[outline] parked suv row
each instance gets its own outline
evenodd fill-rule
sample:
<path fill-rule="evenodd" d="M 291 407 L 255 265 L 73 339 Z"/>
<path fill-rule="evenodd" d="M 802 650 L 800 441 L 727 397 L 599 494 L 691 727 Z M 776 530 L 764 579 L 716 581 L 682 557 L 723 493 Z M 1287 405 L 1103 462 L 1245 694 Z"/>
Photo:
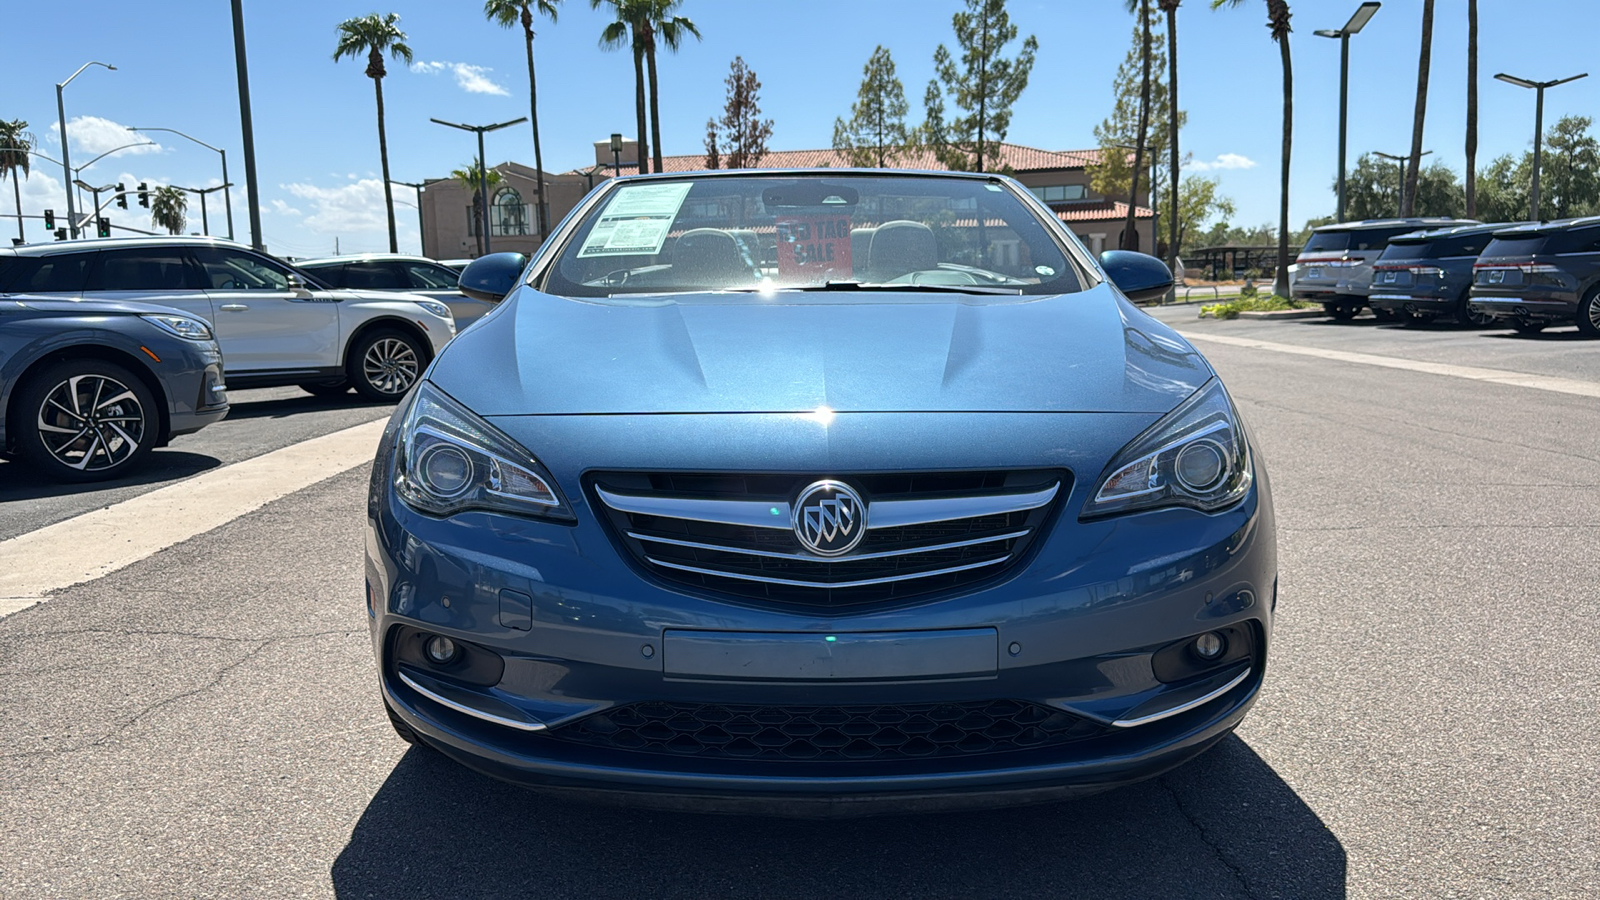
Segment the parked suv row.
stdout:
<path fill-rule="evenodd" d="M 1473 281 L 1474 265 L 1497 231 L 1506 228 L 1505 224 L 1460 226 L 1408 233 L 1392 239 L 1373 264 L 1368 303 L 1375 313 L 1398 319 L 1409 325 L 1421 325 L 1440 317 L 1454 318 L 1463 325 L 1488 326 L 1494 317 L 1471 308 L 1469 294 Z"/>
<path fill-rule="evenodd" d="M 1534 333 L 1553 325 L 1574 323 L 1585 336 L 1600 336 L 1600 216 L 1515 226 L 1497 231 L 1475 263 L 1470 305 L 1473 310 L 1515 327 L 1519 332 Z"/>
<path fill-rule="evenodd" d="M 1330 316 L 1343 320 L 1353 319 L 1368 302 L 1374 261 L 1393 238 L 1420 230 L 1479 224 L 1475 221 L 1446 218 L 1411 217 L 1350 222 L 1316 228 L 1297 258 L 1291 289 L 1293 299 L 1321 303 Z M 1383 321 L 1399 318 L 1389 309 L 1375 307 L 1374 312 Z"/>
<path fill-rule="evenodd" d="M 438 301 L 407 294 L 337 289 L 272 257 L 226 240 L 196 237 L 161 237 L 62 242 L 0 250 L 0 293 L 151 303 L 174 308 L 205 322 L 214 332 L 223 354 L 227 384 L 231 389 L 296 384 L 315 394 L 345 393 L 351 386 L 368 399 L 393 402 L 405 394 L 456 330 L 450 308 Z"/>

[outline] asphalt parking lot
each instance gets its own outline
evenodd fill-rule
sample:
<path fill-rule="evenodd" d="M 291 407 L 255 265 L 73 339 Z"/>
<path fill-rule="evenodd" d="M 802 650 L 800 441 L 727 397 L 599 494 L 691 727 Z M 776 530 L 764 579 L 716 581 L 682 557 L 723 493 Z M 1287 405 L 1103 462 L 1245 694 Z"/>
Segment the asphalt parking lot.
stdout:
<path fill-rule="evenodd" d="M 1580 385 L 1600 385 L 1600 345 L 1563 329 L 1533 338 L 1439 326 L 1422 330 L 1321 320 L 1210 322 L 1187 306 L 1154 312 L 1191 335 L 1227 380 L 1270 469 L 1279 519 L 1281 599 L 1265 689 L 1238 733 L 1189 766 L 1140 785 L 1070 803 L 1017 810 L 819 822 L 643 812 L 554 801 L 480 777 L 396 739 L 382 715 L 361 606 L 360 554 L 366 473 L 360 465 L 0 620 L 0 897 L 326 896 L 1003 897 L 1594 897 L 1600 889 L 1600 801 L 1595 797 L 1600 715 L 1600 402 Z M 10 538 L 244 459 L 388 414 L 353 397 L 333 404 L 290 389 L 237 393 L 230 419 L 161 451 L 137 483 L 61 493 L 0 462 L 0 539 Z M 1469 368 L 1542 376 L 1511 384 L 1463 376 Z M 1357 361 L 1359 354 L 1453 368 L 1457 374 Z M 1245 339 L 1309 352 L 1239 345 Z"/>

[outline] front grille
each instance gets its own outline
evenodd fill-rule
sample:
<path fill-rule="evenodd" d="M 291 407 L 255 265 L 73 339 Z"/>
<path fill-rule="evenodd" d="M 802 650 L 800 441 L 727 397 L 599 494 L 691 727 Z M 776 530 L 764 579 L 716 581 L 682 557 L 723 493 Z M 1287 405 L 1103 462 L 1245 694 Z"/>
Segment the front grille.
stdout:
<path fill-rule="evenodd" d="M 1003 575 L 1023 555 L 1058 498 L 1068 490 L 1069 476 L 1064 472 L 1031 470 L 852 476 L 841 477 L 866 500 L 865 538 L 845 556 L 826 557 L 807 552 L 789 526 L 790 503 L 817 475 L 779 475 L 604 473 L 594 477 L 596 506 L 636 562 L 660 579 L 703 591 L 770 603 L 833 608 L 898 601 L 961 589 Z"/>
<path fill-rule="evenodd" d="M 865 762 L 901 759 L 943 758 L 1052 747 L 1104 735 L 1106 727 L 1035 703 L 1011 700 L 859 706 L 777 706 L 643 702 L 611 709 L 545 733 L 547 738 L 616 750 L 700 758 L 775 761 Z"/>

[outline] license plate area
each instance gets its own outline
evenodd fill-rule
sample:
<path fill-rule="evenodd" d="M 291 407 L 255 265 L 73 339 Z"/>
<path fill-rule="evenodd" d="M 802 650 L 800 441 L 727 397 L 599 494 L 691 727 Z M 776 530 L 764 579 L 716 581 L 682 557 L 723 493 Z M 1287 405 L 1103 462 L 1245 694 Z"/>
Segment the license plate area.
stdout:
<path fill-rule="evenodd" d="M 998 670 L 998 634 L 995 628 L 856 633 L 779 633 L 666 630 L 663 637 L 662 672 L 670 678 L 758 681 L 856 681 L 992 677 Z"/>
<path fill-rule="evenodd" d="M 1304 273 L 1304 278 L 1323 278 L 1323 270 L 1320 268 L 1307 268 Z"/>
<path fill-rule="evenodd" d="M 1506 273 L 1505 270 L 1489 270 L 1486 274 L 1488 283 L 1495 284 L 1500 284 L 1504 282 Z"/>

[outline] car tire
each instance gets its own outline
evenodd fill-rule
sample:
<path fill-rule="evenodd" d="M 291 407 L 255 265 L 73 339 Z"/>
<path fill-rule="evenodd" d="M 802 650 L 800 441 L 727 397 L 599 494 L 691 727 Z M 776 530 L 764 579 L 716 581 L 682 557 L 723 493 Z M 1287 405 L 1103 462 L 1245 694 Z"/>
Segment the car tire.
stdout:
<path fill-rule="evenodd" d="M 1339 306 L 1334 303 L 1323 303 L 1322 305 L 1325 313 L 1330 317 L 1339 318 Z"/>
<path fill-rule="evenodd" d="M 1518 333 L 1530 335 L 1537 334 L 1543 331 L 1546 326 L 1544 322 L 1519 319 L 1514 321 L 1513 326 Z"/>
<path fill-rule="evenodd" d="M 339 397 L 347 395 L 351 386 L 348 379 L 340 379 L 336 381 L 326 382 L 304 383 L 298 385 L 301 389 L 317 397 Z"/>
<path fill-rule="evenodd" d="M 394 730 L 400 738 L 408 744 L 416 746 L 426 746 L 412 728 L 400 718 L 386 698 L 384 704 L 389 721 Z"/>
<path fill-rule="evenodd" d="M 361 337 L 350 350 L 347 364 L 348 380 L 360 395 L 367 399 L 380 402 L 398 402 L 421 377 L 425 362 L 424 351 L 421 344 L 411 335 L 396 329 L 379 329 Z"/>
<path fill-rule="evenodd" d="M 101 481 L 120 477 L 140 463 L 159 439 L 160 413 L 156 398 L 141 379 L 121 365 L 97 359 L 86 358 L 61 361 L 30 377 L 20 389 L 12 412 L 18 455 L 54 480 L 70 482 Z"/>
<path fill-rule="evenodd" d="M 1600 337 L 1600 285 L 1596 285 L 1585 296 L 1579 304 L 1576 316 L 1576 322 L 1579 332 L 1588 337 Z"/>

